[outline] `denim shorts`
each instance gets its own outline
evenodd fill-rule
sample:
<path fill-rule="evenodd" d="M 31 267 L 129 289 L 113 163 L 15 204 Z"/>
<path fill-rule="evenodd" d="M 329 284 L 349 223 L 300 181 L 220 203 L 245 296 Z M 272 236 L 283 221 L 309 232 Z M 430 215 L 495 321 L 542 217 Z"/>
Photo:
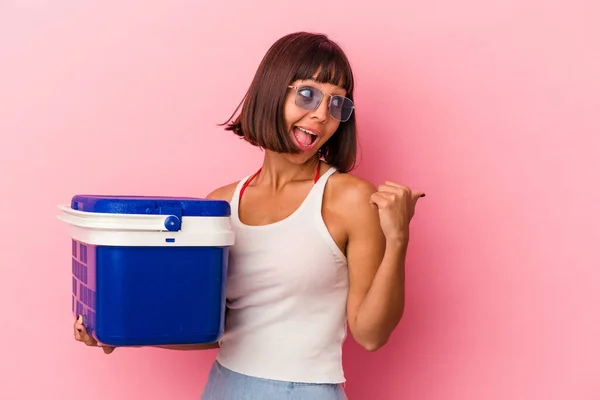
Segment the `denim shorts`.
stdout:
<path fill-rule="evenodd" d="M 325 400 L 347 400 L 342 384 L 321 384 L 286 382 L 253 377 L 237 373 L 226 368 L 215 361 L 211 368 L 205 388 L 200 400 Z"/>

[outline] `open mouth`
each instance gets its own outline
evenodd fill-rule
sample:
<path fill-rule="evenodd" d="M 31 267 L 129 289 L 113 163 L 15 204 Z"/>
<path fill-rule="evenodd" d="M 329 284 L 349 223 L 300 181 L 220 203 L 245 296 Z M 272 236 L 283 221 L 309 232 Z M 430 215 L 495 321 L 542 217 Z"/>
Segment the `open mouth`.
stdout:
<path fill-rule="evenodd" d="M 293 135 L 296 140 L 297 144 L 300 148 L 307 149 L 311 148 L 314 144 L 318 138 L 318 135 L 311 131 L 300 127 L 294 127 L 293 131 Z"/>

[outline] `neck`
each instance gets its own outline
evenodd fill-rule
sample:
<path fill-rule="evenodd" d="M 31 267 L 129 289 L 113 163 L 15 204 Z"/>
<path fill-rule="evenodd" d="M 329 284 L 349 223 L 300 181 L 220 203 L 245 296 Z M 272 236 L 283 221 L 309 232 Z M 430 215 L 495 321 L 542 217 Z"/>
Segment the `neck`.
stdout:
<path fill-rule="evenodd" d="M 265 150 L 265 155 L 261 171 L 256 180 L 260 183 L 264 183 L 276 189 L 280 188 L 291 182 L 309 180 L 314 180 L 315 174 L 320 165 L 320 161 L 317 156 L 314 157 L 301 164 L 293 163 L 283 155 L 267 150 Z"/>

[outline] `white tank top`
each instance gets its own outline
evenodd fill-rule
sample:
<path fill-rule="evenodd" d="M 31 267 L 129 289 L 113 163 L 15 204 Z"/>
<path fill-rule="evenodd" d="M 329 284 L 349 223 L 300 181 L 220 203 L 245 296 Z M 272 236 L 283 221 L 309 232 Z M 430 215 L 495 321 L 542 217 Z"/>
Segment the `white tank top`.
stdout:
<path fill-rule="evenodd" d="M 346 303 L 348 291 L 347 260 L 330 235 L 322 217 L 321 209 L 324 190 L 327 180 L 336 170 L 333 166 L 318 179 L 301 205 L 293 214 L 283 220 L 263 226 L 248 226 L 239 221 L 238 210 L 240 189 L 249 177 L 242 179 L 235 190 L 231 203 L 231 218 L 236 240 L 230 250 L 226 293 L 229 312 L 217 359 L 223 366 L 239 373 L 262 378 L 293 382 L 340 383 L 345 381 L 342 363 L 342 345 L 346 337 Z"/>

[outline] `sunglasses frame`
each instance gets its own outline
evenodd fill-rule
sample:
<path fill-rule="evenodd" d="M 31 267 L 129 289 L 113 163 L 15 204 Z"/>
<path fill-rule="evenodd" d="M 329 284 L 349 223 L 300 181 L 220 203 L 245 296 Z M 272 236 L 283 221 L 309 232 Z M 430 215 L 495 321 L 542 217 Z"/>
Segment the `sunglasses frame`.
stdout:
<path fill-rule="evenodd" d="M 288 88 L 295 89 L 297 97 L 298 95 L 298 91 L 303 88 L 310 88 L 317 91 L 321 93 L 321 98 L 315 108 L 311 109 L 307 109 L 303 107 L 299 106 L 295 103 L 297 107 L 310 111 L 314 111 L 319 108 L 323 100 L 326 96 L 329 97 L 328 106 L 328 114 L 333 118 L 341 122 L 346 122 L 350 119 L 355 108 L 356 108 L 353 101 L 347 97 L 339 95 L 333 95 L 325 93 L 318 88 L 314 86 L 306 84 L 308 85 L 289 85 Z M 350 113 L 347 119 L 344 120 L 334 117 L 331 112 L 331 101 L 333 97 L 340 97 L 346 99 L 351 102 L 352 105 Z"/>

